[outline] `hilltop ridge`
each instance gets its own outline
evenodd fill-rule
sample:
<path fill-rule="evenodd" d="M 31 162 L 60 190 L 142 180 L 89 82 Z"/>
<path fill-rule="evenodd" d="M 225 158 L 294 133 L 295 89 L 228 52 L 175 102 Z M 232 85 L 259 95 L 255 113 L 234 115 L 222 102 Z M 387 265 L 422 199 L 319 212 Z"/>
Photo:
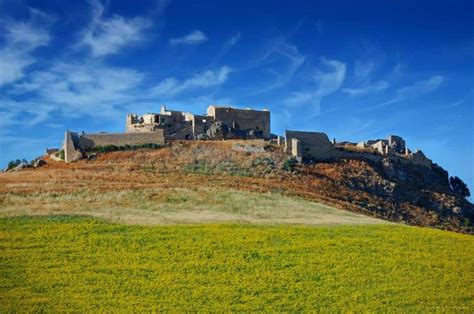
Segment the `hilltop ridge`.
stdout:
<path fill-rule="evenodd" d="M 281 147 L 262 140 L 228 140 L 224 141 L 174 141 L 159 149 L 144 149 L 93 154 L 94 158 L 67 164 L 44 157 L 47 165 L 19 172 L 11 172 L 0 175 L 2 202 L 5 209 L 18 207 L 20 200 L 12 196 L 47 193 L 61 196 L 83 189 L 105 192 L 109 191 L 157 189 L 185 189 L 197 191 L 204 188 L 213 189 L 229 189 L 262 193 L 275 193 L 283 195 L 300 197 L 349 211 L 391 221 L 469 233 L 473 233 L 473 205 L 462 197 L 454 193 L 449 185 L 447 172 L 435 164 L 430 168 L 411 163 L 403 163 L 391 158 L 375 159 L 353 158 L 303 164 L 295 163 Z M 37 197 L 35 203 L 25 205 L 24 198 L 22 206 L 41 207 L 44 199 Z"/>

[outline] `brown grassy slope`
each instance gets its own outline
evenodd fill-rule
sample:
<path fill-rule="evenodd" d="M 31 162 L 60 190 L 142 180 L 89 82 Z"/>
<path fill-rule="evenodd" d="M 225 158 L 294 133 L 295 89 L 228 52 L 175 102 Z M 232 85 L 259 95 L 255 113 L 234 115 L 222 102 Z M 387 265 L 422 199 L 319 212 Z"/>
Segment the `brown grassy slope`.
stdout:
<path fill-rule="evenodd" d="M 92 161 L 82 160 L 76 163 L 66 164 L 47 159 L 48 164 L 42 168 L 0 174 L 0 204 L 12 201 L 11 195 L 24 195 L 49 192 L 65 195 L 84 189 L 100 192 L 128 190 L 141 190 L 175 188 L 191 189 L 200 188 L 227 188 L 245 191 L 270 192 L 299 196 L 343 209 L 389 220 L 424 226 L 433 226 L 450 230 L 469 231 L 461 217 L 445 216 L 435 211 L 420 207 L 405 201 L 396 202 L 373 191 L 365 191 L 360 185 L 376 182 L 381 186 L 391 183 L 384 179 L 374 166 L 364 161 L 354 160 L 298 166 L 296 173 L 289 173 L 281 169 L 287 157 L 279 148 L 270 146 L 263 153 L 250 153 L 233 151 L 232 146 L 238 141 L 188 142 L 175 142 L 162 149 L 115 152 L 100 155 L 97 159 Z"/>

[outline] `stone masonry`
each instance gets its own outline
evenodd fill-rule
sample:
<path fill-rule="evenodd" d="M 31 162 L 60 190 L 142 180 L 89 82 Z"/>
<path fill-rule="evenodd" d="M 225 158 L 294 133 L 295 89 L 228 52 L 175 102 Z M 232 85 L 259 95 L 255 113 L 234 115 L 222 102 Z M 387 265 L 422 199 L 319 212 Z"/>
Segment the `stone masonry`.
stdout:
<path fill-rule="evenodd" d="M 112 145 L 117 146 L 148 144 L 164 145 L 165 141 L 163 131 L 161 130 L 155 132 L 141 133 L 107 133 L 85 134 L 79 134 L 74 132 L 66 131 L 64 143 L 63 147 L 65 155 L 65 161 L 68 162 L 74 161 L 82 158 L 83 152 L 92 147 Z"/>
<path fill-rule="evenodd" d="M 186 112 L 167 110 L 165 106 L 161 106 L 160 112 L 147 114 L 140 116 L 133 114 L 128 114 L 126 122 L 126 133 L 143 132 L 154 132 L 162 128 L 166 139 L 227 139 L 225 138 L 250 139 L 259 138 L 270 139 L 270 112 L 266 110 L 238 109 L 226 106 L 219 106 L 211 105 L 207 110 L 207 115 L 197 115 Z"/>

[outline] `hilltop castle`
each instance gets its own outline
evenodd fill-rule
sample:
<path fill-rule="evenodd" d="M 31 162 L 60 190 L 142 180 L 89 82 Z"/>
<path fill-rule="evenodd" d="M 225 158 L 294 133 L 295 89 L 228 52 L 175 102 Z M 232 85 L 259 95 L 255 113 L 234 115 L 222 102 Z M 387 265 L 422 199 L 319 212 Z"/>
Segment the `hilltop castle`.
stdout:
<path fill-rule="evenodd" d="M 238 109 L 227 106 L 220 106 L 210 105 L 207 110 L 207 115 L 198 115 L 187 112 L 167 110 L 165 106 L 161 106 L 159 113 L 150 113 L 142 115 L 128 114 L 126 118 L 125 133 L 107 133 L 83 134 L 67 131 L 63 145 L 65 161 L 70 162 L 82 158 L 85 153 L 92 148 L 102 146 L 165 145 L 166 141 L 175 140 L 214 140 L 237 139 L 259 139 L 271 142 L 282 147 L 288 154 L 293 156 L 300 161 L 325 161 L 343 158 L 362 158 L 376 160 L 384 158 L 398 159 L 402 162 L 409 162 L 431 168 L 432 162 L 420 151 L 412 152 L 406 147 L 405 140 L 399 136 L 391 135 L 386 139 L 370 140 L 358 143 L 330 141 L 325 133 L 315 132 L 285 131 L 285 137 L 270 134 L 270 112 L 266 110 Z"/>

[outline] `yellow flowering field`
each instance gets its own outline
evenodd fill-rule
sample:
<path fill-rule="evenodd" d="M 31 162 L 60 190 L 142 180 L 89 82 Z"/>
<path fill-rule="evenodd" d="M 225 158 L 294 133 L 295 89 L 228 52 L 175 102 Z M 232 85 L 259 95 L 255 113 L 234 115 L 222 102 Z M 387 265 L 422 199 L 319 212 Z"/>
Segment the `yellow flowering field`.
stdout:
<path fill-rule="evenodd" d="M 325 226 L 216 224 L 200 225 L 148 226 L 121 225 L 89 217 L 58 216 L 0 218 L 0 312 L 63 311 L 134 311 L 157 310 L 236 311 L 373 311 L 474 312 L 474 237 L 432 229 L 386 224 Z"/>

